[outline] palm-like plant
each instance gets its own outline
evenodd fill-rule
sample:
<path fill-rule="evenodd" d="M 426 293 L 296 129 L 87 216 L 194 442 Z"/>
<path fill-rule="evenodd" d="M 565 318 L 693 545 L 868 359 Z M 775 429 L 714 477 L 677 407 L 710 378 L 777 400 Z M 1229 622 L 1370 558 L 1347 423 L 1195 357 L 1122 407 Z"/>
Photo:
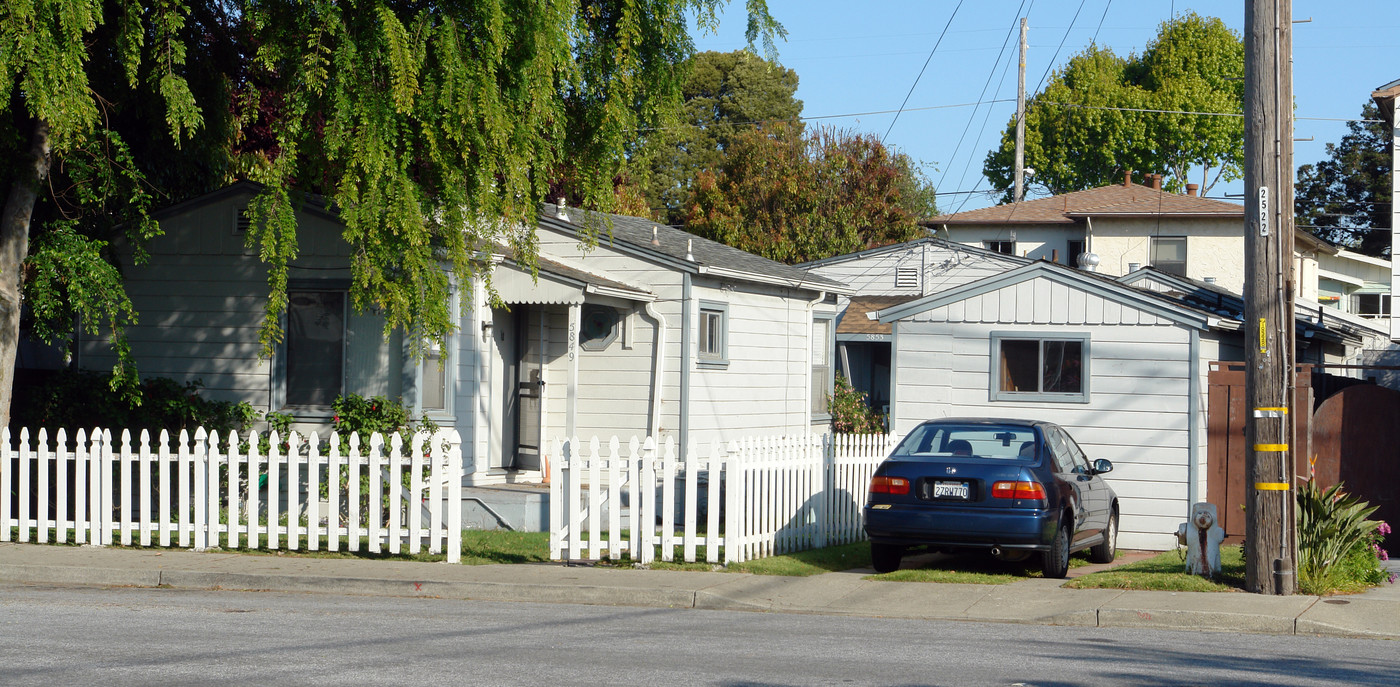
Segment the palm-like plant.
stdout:
<path fill-rule="evenodd" d="M 1367 519 L 1379 508 L 1343 492 L 1341 482 L 1323 490 L 1314 480 L 1309 480 L 1297 491 L 1298 583 L 1303 592 L 1311 594 L 1323 594 L 1339 587 L 1341 568 L 1338 564 L 1356 547 L 1370 544 L 1381 522 Z"/>

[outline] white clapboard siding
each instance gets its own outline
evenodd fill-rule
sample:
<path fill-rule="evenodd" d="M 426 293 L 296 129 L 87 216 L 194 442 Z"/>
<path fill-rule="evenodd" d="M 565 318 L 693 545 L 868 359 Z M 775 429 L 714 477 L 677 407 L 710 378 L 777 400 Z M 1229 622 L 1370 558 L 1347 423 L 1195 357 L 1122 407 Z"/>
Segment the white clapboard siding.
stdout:
<path fill-rule="evenodd" d="M 557 477 L 550 482 L 550 554 L 553 559 L 618 559 L 625 553 L 641 564 L 679 559 L 689 562 L 705 561 L 726 564 L 864 539 L 861 509 L 873 471 L 893 446 L 892 436 L 801 436 L 754 438 L 692 447 L 683 461 L 673 439 L 631 438 L 625 450 L 615 435 L 604 448 L 596 437 L 585 444 L 576 438 L 555 441 Z"/>
<path fill-rule="evenodd" d="M 200 427 L 193 435 L 182 429 L 175 440 L 164 430 L 153 443 L 144 429 L 134 443 L 130 431 L 122 430 L 118 442 L 108 430 L 78 431 L 71 446 L 63 429 L 50 438 L 45 429 L 33 436 L 22 428 L 15 443 L 9 429 L 0 430 L 0 541 L 77 543 L 206 548 L 218 547 L 338 549 L 343 538 L 354 551 L 363 537 L 375 552 L 386 539 L 393 554 L 407 541 L 410 552 L 444 554 L 451 563 L 460 561 L 462 451 L 456 431 L 414 436 L 407 451 L 396 434 L 387 446 L 379 434 L 372 435 L 366 454 L 356 434 L 343 444 L 340 435 L 331 435 L 324 451 L 317 436 L 269 434 L 267 456 L 260 455 L 258 433 L 250 433 L 243 442 L 235 432 L 224 440 Z M 371 515 L 362 521 L 360 503 L 367 502 Z M 360 476 L 367 469 L 369 489 L 362 489 Z M 386 518 L 382 512 L 382 500 L 391 504 Z M 409 471 L 407 488 L 403 483 L 404 470 Z M 348 478 L 341 484 L 341 468 Z"/>

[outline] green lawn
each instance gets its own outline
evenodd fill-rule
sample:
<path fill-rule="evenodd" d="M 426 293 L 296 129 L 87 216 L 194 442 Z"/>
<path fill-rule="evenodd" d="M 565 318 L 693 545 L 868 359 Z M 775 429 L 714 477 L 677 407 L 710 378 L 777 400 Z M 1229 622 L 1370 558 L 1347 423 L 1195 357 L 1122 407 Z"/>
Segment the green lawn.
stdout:
<path fill-rule="evenodd" d="M 1221 547 L 1221 573 L 1213 580 L 1185 573 L 1184 551 L 1168 551 L 1151 558 L 1118 566 L 1108 570 L 1093 573 L 1070 581 L 1065 586 L 1073 588 L 1102 588 L 1168 591 L 1239 591 L 1245 588 L 1245 564 L 1238 546 Z"/>

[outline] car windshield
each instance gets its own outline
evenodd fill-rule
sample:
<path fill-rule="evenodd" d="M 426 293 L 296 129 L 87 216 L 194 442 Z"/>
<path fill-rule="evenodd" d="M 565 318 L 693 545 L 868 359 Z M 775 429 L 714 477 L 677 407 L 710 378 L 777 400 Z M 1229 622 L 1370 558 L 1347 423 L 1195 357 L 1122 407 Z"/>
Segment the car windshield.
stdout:
<path fill-rule="evenodd" d="M 976 456 L 986 458 L 1012 460 L 1033 460 L 1036 455 L 1036 434 L 1032 427 L 1014 425 L 958 424 L 926 423 L 915 428 L 894 451 L 892 456 L 917 458 L 936 457 Z"/>

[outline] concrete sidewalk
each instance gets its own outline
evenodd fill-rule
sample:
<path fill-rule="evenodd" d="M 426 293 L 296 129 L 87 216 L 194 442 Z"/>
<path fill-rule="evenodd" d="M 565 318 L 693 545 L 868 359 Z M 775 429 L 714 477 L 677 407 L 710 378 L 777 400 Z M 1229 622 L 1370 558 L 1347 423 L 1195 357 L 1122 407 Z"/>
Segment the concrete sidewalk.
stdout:
<path fill-rule="evenodd" d="M 1277 597 L 1240 593 L 1193 593 L 1065 589 L 1058 580 L 1030 579 L 1006 585 L 899 583 L 864 579 L 874 571 L 863 569 L 798 578 L 733 573 L 644 570 L 541 564 L 468 566 L 450 564 L 143 549 L 128 549 L 0 543 L 0 581 L 36 584 L 69 584 L 299 592 L 775 612 L 1108 627 L 1130 627 L 1400 639 L 1400 585 L 1386 585 L 1359 595 L 1323 598 L 1308 596 Z"/>

